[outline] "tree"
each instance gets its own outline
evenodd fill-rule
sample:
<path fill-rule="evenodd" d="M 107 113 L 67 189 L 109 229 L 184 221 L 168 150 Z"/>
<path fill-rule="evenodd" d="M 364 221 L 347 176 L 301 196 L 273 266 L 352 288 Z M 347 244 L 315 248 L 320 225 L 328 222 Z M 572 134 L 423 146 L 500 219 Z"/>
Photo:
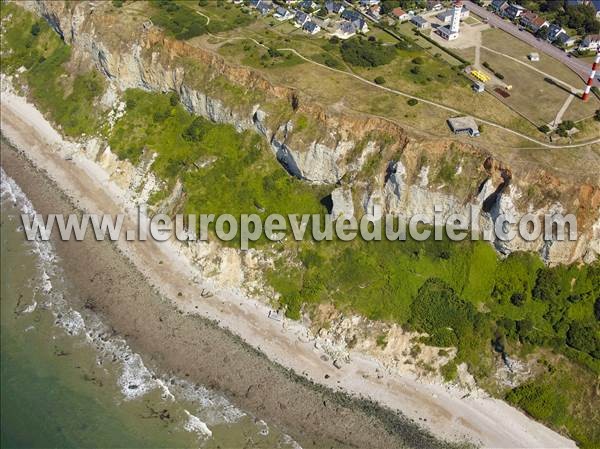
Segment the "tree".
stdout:
<path fill-rule="evenodd" d="M 559 273 L 557 269 L 549 269 L 543 268 L 538 271 L 538 273 L 535 285 L 532 291 L 532 298 L 546 302 L 558 302 L 562 291 L 561 280 Z"/>
<path fill-rule="evenodd" d="M 205 119 L 201 117 L 196 117 L 190 125 L 186 129 L 181 136 L 186 140 L 196 142 L 200 141 L 205 134 L 208 130 L 208 125 Z"/>
<path fill-rule="evenodd" d="M 379 76 L 375 78 L 374 81 L 376 84 L 381 85 L 385 84 L 386 81 L 384 77 L 380 76 Z"/>
<path fill-rule="evenodd" d="M 36 22 L 31 26 L 30 32 L 32 36 L 38 36 L 41 31 L 40 23 Z"/>
<path fill-rule="evenodd" d="M 600 121 L 600 109 L 597 109 L 595 113 L 594 118 L 596 121 Z"/>
<path fill-rule="evenodd" d="M 546 125 L 544 124 L 537 129 L 544 134 L 548 134 L 551 130 L 548 125 Z"/>
<path fill-rule="evenodd" d="M 548 35 L 548 27 L 542 27 L 536 32 L 536 36 L 543 40 L 547 39 Z"/>
<path fill-rule="evenodd" d="M 410 106 L 414 106 L 418 104 L 418 100 L 417 100 L 413 98 L 412 98 L 408 100 L 407 103 Z"/>

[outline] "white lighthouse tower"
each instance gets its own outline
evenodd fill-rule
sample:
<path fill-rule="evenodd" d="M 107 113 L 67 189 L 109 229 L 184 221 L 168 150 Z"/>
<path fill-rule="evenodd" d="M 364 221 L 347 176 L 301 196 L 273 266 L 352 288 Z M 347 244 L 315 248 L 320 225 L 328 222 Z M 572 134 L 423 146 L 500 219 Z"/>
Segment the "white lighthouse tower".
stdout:
<path fill-rule="evenodd" d="M 459 32 L 461 15 L 463 6 L 462 1 L 458 0 L 454 3 L 453 11 L 450 28 L 450 32 L 458 34 Z"/>
<path fill-rule="evenodd" d="M 454 40 L 458 38 L 459 34 L 460 22 L 462 13 L 463 5 L 461 0 L 455 0 L 451 13 L 451 19 L 449 24 L 445 26 L 437 28 L 437 33 L 445 39 L 450 40 Z"/>

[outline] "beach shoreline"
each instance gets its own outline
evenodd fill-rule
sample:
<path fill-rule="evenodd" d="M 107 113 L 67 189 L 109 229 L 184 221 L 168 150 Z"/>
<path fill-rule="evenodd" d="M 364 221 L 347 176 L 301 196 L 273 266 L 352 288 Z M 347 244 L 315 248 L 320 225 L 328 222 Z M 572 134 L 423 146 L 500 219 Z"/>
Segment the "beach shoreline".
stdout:
<path fill-rule="evenodd" d="M 113 251 L 122 250 L 137 271 L 172 302 L 160 304 L 161 313 L 172 315 L 174 322 L 158 321 L 163 333 L 173 332 L 172 342 L 160 342 L 148 324 L 142 325 L 146 310 L 135 310 L 136 304 L 103 304 L 101 312 L 108 316 L 108 322 L 118 324 L 121 333 L 131 335 L 135 331 L 141 354 L 150 354 L 166 366 L 176 367 L 203 382 L 223 390 L 244 407 L 256 412 L 263 408 L 274 422 L 290 432 L 295 439 L 302 431 L 314 438 L 362 447 L 389 447 L 391 441 L 402 441 L 417 447 L 432 447 L 429 437 L 416 435 L 418 430 L 411 421 L 419 422 L 438 437 L 454 441 L 468 440 L 487 447 L 574 447 L 574 443 L 531 419 L 503 402 L 484 396 L 461 398 L 461 392 L 452 390 L 443 385 L 422 383 L 415 379 L 387 374 L 382 378 L 376 375 L 378 365 L 376 360 L 358 353 L 352 353 L 352 361 L 338 370 L 320 358 L 322 354 L 310 340 L 304 341 L 302 325 L 285 320 L 280 322 L 268 318 L 269 309 L 265 304 L 245 297 L 238 291 L 219 291 L 210 299 L 200 300 L 202 289 L 214 290 L 214 285 L 199 278 L 191 262 L 168 246 L 150 242 L 126 242 L 122 240 L 111 246 Z M 21 97 L 2 89 L 2 132 L 37 169 L 44 170 L 57 187 L 68 196 L 79 209 L 94 213 L 134 213 L 125 196 L 96 163 L 78 154 L 74 143 L 66 143 L 35 108 Z M 230 331 L 232 338 L 246 342 L 249 359 L 263 359 L 264 367 L 271 367 L 267 358 L 319 385 L 302 385 L 301 379 L 288 371 L 295 392 L 263 380 L 263 384 L 247 382 L 245 394 L 241 385 L 224 386 L 223 371 L 237 364 L 243 369 L 247 364 L 226 353 L 225 357 L 216 357 L 212 345 L 202 345 L 220 366 L 210 366 L 211 374 L 202 373 L 202 352 L 195 358 L 180 361 L 182 349 L 174 346 L 180 345 L 199 351 L 191 335 L 176 335 L 180 320 L 192 323 L 197 315 L 212 321 L 215 332 L 222 332 L 221 327 Z M 337 405 L 335 409 L 328 408 L 317 396 L 325 394 L 323 387 L 364 397 L 403 413 L 408 418 L 385 424 L 385 420 L 369 416 L 368 407 L 358 410 Z M 21 159 L 21 170 L 17 158 L 3 149 L 3 165 L 7 173 L 42 203 L 41 192 L 35 192 L 39 175 L 32 176 L 24 167 L 29 163 Z M 68 254 L 82 253 L 76 241 L 57 244 Z M 71 262 L 73 271 L 87 281 L 86 266 L 78 267 Z M 295 411 L 281 403 L 294 401 L 294 397 L 304 405 Z M 110 270 L 98 270 L 97 276 L 113 283 Z M 95 286 L 82 285 L 82 289 L 96 295 Z M 89 241 L 88 245 L 96 251 L 101 243 Z M 46 204 L 42 208 L 41 213 L 54 212 Z M 305 406 L 313 410 L 312 415 L 306 416 Z M 156 310 L 147 310 L 149 314 L 161 316 Z M 315 398 L 304 397 L 308 390 Z M 132 316 L 120 316 L 125 310 Z M 404 424 L 405 430 L 393 426 Z M 282 398 L 283 390 L 290 396 Z"/>

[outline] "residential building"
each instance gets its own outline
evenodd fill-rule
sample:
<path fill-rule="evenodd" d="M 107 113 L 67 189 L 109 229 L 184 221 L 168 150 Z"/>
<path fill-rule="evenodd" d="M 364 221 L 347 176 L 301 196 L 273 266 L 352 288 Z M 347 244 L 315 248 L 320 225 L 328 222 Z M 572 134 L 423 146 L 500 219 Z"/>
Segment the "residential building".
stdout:
<path fill-rule="evenodd" d="M 576 41 L 575 38 L 570 36 L 565 32 L 565 33 L 559 33 L 555 41 L 555 43 L 556 43 L 564 47 L 570 47 L 574 46 Z"/>
<path fill-rule="evenodd" d="M 249 6 L 253 8 L 257 8 L 258 6 L 261 2 L 261 0 L 250 0 L 250 4 Z"/>
<path fill-rule="evenodd" d="M 553 24 L 549 25 L 548 29 L 548 33 L 547 40 L 551 42 L 554 42 L 560 34 L 565 33 L 567 32 L 561 27 L 560 26 L 553 23 Z"/>
<path fill-rule="evenodd" d="M 402 9 L 398 7 L 396 7 L 391 11 L 391 15 L 396 19 L 401 22 L 410 20 L 410 15 Z"/>
<path fill-rule="evenodd" d="M 302 27 L 304 31 L 312 35 L 317 34 L 321 29 L 321 27 L 314 22 L 310 20 L 304 23 L 303 27 Z"/>
<path fill-rule="evenodd" d="M 510 4 L 506 9 L 504 12 L 504 16 L 510 19 L 511 20 L 515 20 L 519 18 L 525 11 L 525 10 L 526 9 L 519 5 L 515 4 Z"/>
<path fill-rule="evenodd" d="M 585 51 L 589 51 L 598 50 L 600 47 L 600 34 L 596 34 L 594 35 L 589 35 L 585 36 L 582 42 L 579 47 L 579 50 Z"/>
<path fill-rule="evenodd" d="M 381 9 L 380 5 L 373 5 L 368 9 L 367 14 L 377 20 L 381 17 L 380 16 Z"/>
<path fill-rule="evenodd" d="M 357 31 L 363 33 L 367 33 L 369 30 L 368 26 L 365 20 L 361 17 L 361 18 L 356 19 L 351 22 Z"/>
<path fill-rule="evenodd" d="M 333 1 L 330 0 L 325 3 L 325 7 L 329 14 L 340 14 L 344 11 L 345 7 L 344 6 L 341 2 L 337 2 Z"/>
<path fill-rule="evenodd" d="M 341 13 L 341 17 L 344 19 L 352 22 L 353 21 L 362 18 L 362 16 L 359 12 L 352 9 L 346 9 Z"/>
<path fill-rule="evenodd" d="M 302 11 L 297 10 L 295 13 L 294 20 L 294 25 L 297 27 L 303 27 L 306 22 L 309 21 L 310 17 L 308 14 Z"/>
<path fill-rule="evenodd" d="M 299 7 L 307 11 L 311 11 L 317 7 L 318 5 L 312 0 L 303 0 L 299 3 Z"/>
<path fill-rule="evenodd" d="M 261 1 L 256 8 L 258 12 L 264 16 L 268 15 L 272 10 L 273 8 L 272 4 L 267 2 Z"/>
<path fill-rule="evenodd" d="M 427 9 L 431 11 L 438 11 L 442 9 L 443 7 L 442 3 L 440 1 L 436 0 L 428 0 L 427 5 Z"/>
<path fill-rule="evenodd" d="M 535 33 L 541 28 L 549 25 L 549 23 L 542 17 L 530 11 L 526 11 L 521 15 L 520 20 L 521 25 L 522 25 L 530 30 Z"/>
<path fill-rule="evenodd" d="M 334 33 L 333 34 L 341 39 L 347 39 L 356 35 L 356 29 L 352 23 L 347 21 L 341 21 L 338 25 Z"/>
<path fill-rule="evenodd" d="M 364 7 L 368 8 L 374 5 L 378 5 L 380 2 L 380 0 L 360 0 L 360 5 Z"/>
<path fill-rule="evenodd" d="M 290 11 L 280 6 L 276 9 L 274 16 L 277 20 L 283 21 L 288 20 L 294 17 L 294 14 Z"/>
<path fill-rule="evenodd" d="M 418 16 L 413 16 L 410 20 L 412 24 L 413 24 L 419 29 L 427 29 L 431 28 L 431 24 L 426 19 L 421 16 L 416 15 Z"/>
<path fill-rule="evenodd" d="M 493 10 L 498 14 L 502 14 L 506 8 L 508 8 L 509 4 L 507 0 L 493 0 L 490 5 Z"/>

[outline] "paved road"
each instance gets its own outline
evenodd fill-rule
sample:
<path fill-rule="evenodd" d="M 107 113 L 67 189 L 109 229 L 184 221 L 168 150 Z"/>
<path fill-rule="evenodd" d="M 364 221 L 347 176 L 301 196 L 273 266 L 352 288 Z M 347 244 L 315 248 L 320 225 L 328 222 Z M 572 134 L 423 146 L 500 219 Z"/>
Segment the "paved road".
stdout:
<path fill-rule="evenodd" d="M 544 40 L 539 40 L 532 34 L 526 31 L 522 31 L 515 25 L 511 22 L 505 20 L 484 8 L 479 6 L 468 0 L 464 0 L 464 4 L 470 11 L 483 18 L 488 20 L 489 24 L 503 30 L 524 42 L 534 47 L 541 52 L 558 60 L 567 66 L 582 78 L 582 80 L 587 81 L 592 65 L 573 57 L 569 58 L 567 53 Z M 600 81 L 596 78 L 595 85 L 600 85 Z"/>

